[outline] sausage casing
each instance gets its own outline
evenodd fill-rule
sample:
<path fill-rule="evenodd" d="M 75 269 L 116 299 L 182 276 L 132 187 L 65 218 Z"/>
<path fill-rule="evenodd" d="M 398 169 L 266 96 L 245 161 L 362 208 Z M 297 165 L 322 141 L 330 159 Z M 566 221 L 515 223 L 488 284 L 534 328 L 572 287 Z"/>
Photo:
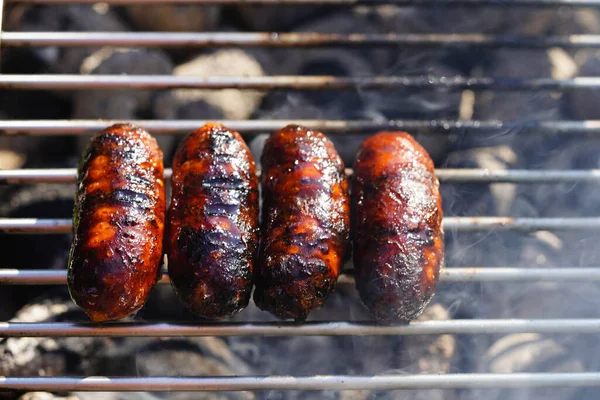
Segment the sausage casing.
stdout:
<path fill-rule="evenodd" d="M 311 310 L 320 307 L 334 287 L 342 265 L 349 234 L 349 205 L 348 184 L 343 162 L 337 153 L 331 141 L 321 133 L 297 126 L 288 126 L 269 138 L 265 145 L 261 160 L 262 167 L 263 213 L 261 245 L 256 276 L 255 303 L 262 309 L 270 312 L 281 319 L 305 320 Z"/>
<path fill-rule="evenodd" d="M 444 235 L 442 227 L 442 209 L 438 179 L 435 175 L 433 162 L 425 150 L 407 132 L 383 132 L 365 139 L 359 150 L 354 168 L 353 186 L 354 232 L 354 260 L 356 285 L 363 302 L 375 317 L 382 322 L 392 322 L 409 321 L 419 316 L 434 294 L 444 256 Z"/>
<path fill-rule="evenodd" d="M 77 189 L 73 220 L 73 238 L 68 267 L 68 286 L 72 299 L 96 322 L 119 319 L 131 314 L 143 306 L 157 278 L 162 257 L 162 246 L 165 212 L 165 193 L 162 154 L 155 139 L 143 130 L 130 125 L 115 125 L 96 135 L 83 155 L 78 170 Z"/>
<path fill-rule="evenodd" d="M 167 241 L 168 267 L 172 285 L 177 295 L 192 312 L 207 319 L 219 319 L 236 313 L 248 306 L 253 282 L 253 269 L 258 243 L 258 180 L 253 159 L 249 149 L 239 134 L 218 124 L 208 124 L 187 137 L 178 147 L 173 161 L 172 198 L 169 210 Z"/>

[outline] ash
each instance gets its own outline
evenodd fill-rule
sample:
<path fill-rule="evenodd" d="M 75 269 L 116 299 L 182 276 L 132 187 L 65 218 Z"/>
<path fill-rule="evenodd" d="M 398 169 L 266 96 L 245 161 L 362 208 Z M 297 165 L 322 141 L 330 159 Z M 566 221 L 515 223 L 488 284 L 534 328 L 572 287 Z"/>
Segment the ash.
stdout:
<path fill-rule="evenodd" d="M 0 376 L 157 376 L 346 374 L 350 375 L 542 372 L 576 372 L 600 370 L 597 354 L 599 339 L 592 335 L 495 334 L 491 335 L 372 337 L 103 338 L 13 338 L 0 340 Z M 263 92 L 231 90 L 119 91 L 5 91 L 0 94 L 0 119 L 58 119 L 81 118 L 148 119 L 424 119 L 539 120 L 600 119 L 598 91 L 577 90 L 567 93 L 537 92 L 369 92 L 360 89 L 344 92 Z M 539 49 L 535 50 L 443 48 L 435 49 L 399 48 L 253 49 L 63 48 L 3 48 L 2 71 L 8 73 L 231 75 L 331 75 L 351 77 L 378 75 L 420 75 L 522 78 L 600 76 L 600 52 L 584 50 Z M 398 8 L 393 6 L 340 8 L 242 6 L 226 8 L 176 5 L 155 7 L 26 6 L 6 4 L 4 28 L 9 31 L 268 31 L 362 33 L 474 33 L 531 35 L 600 34 L 600 13 L 593 10 L 545 10 L 497 8 Z M 600 167 L 600 140 L 594 137 L 543 134 L 512 130 L 480 133 L 456 132 L 451 135 L 414 132 L 441 168 L 536 169 L 587 169 Z M 421 320 L 493 318 L 596 318 L 600 301 L 600 291 L 596 283 L 443 283 Z M 577 267 L 598 265 L 598 234 L 590 232 L 446 232 L 446 266 L 519 267 Z M 598 215 L 599 187 L 592 184 L 443 184 L 444 216 L 582 217 Z M 215 393 L 0 393 L 0 398 L 29 400 L 74 399 L 282 399 L 583 400 L 600 398 L 598 389 L 555 389 L 299 392 Z M 83 321 L 87 318 L 70 300 L 64 287 L 4 287 L 0 290 L 1 320 L 28 322 Z M 51 137 L 0 137 L 0 169 L 73 167 L 90 137 Z M 69 185 L 0 186 L 0 218 L 70 218 L 74 188 Z M 71 237 L 58 235 L 0 235 L 0 268 L 64 269 Z M 341 282 L 322 310 L 312 313 L 309 320 L 362 321 L 370 319 L 351 284 Z M 167 285 L 157 286 L 146 306 L 131 321 L 199 321 L 183 308 Z M 330 135 L 348 167 L 366 134 Z M 233 321 L 274 321 L 252 304 Z M 159 136 L 167 166 L 181 136 Z M 247 139 L 257 161 L 268 132 Z"/>

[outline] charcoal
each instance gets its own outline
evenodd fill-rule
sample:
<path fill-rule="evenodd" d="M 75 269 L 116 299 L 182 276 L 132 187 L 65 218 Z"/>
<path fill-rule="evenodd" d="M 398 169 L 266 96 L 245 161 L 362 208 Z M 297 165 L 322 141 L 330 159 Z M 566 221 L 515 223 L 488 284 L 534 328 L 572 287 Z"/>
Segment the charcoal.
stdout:
<path fill-rule="evenodd" d="M 7 338 L 0 340 L 0 376 L 48 376 L 71 375 L 100 376 L 165 376 L 248 375 L 252 373 L 248 366 L 231 352 L 223 339 L 206 337 L 185 339 L 177 338 L 86 338 L 77 337 L 73 338 Z M 48 292 L 21 309 L 12 322 L 43 322 L 86 321 L 87 317 L 69 298 L 65 287 Z M 253 399 L 252 393 L 241 393 L 206 394 L 202 395 L 185 393 L 178 393 L 171 398 L 182 399 Z M 83 399 L 88 399 L 87 394 L 77 394 Z M 124 321 L 132 321 L 131 317 Z"/>
<path fill-rule="evenodd" d="M 300 6 L 284 6 L 242 5 L 237 7 L 240 18 L 249 30 L 263 32 L 286 32 L 291 30 L 299 24 L 313 16 L 322 15 L 326 14 L 328 10 L 322 7 Z"/>
<path fill-rule="evenodd" d="M 553 33 L 559 35 L 588 34 L 600 34 L 600 13 L 595 9 L 580 9 L 576 8 L 572 9 L 566 8 L 555 13 L 555 22 L 553 26 Z"/>
<path fill-rule="evenodd" d="M 19 400 L 81 400 L 81 398 L 76 396 L 77 395 L 70 394 L 66 396 L 57 395 L 52 393 L 46 392 L 29 392 L 19 397 Z"/>
<path fill-rule="evenodd" d="M 441 6 L 435 7 L 400 7 L 387 5 L 374 8 L 375 11 L 384 22 L 386 27 L 390 32 L 405 33 L 463 33 L 467 34 L 474 33 L 518 33 L 534 35 L 543 33 L 551 27 L 553 22 L 554 11 L 546 10 L 528 10 L 520 8 L 512 8 L 445 7 Z"/>
<path fill-rule="evenodd" d="M 482 361 L 479 372 L 492 373 L 547 372 L 585 372 L 585 367 L 577 357 L 557 341 L 539 334 L 522 333 L 505 336 L 497 340 L 489 349 Z M 470 399 L 503 400 L 562 400 L 577 399 L 577 388 L 545 388 L 543 389 L 498 389 L 482 391 L 474 390 Z"/>
<path fill-rule="evenodd" d="M 425 335 L 421 336 L 407 336 L 402 339 L 401 350 L 396 353 L 392 352 L 386 352 L 386 348 L 394 348 L 393 339 L 372 338 L 368 340 L 370 350 L 374 350 L 373 355 L 365 360 L 365 374 L 442 374 L 449 373 L 452 361 L 456 354 L 456 347 L 455 338 L 451 335 L 444 335 L 434 336 Z M 449 400 L 454 398 L 451 391 L 437 390 L 407 390 L 402 392 L 402 398 L 409 400 Z M 442 320 L 450 319 L 448 312 L 441 304 L 431 304 L 417 320 L 419 321 Z M 397 393 L 390 391 L 374 391 L 370 398 L 391 400 L 396 398 Z M 387 365 L 394 365 L 398 369 L 382 370 L 381 367 Z M 389 356 L 391 360 L 384 359 Z"/>
<path fill-rule="evenodd" d="M 86 369 L 87 362 L 99 356 L 98 350 L 106 347 L 104 338 L 45 338 L 5 338 L 0 340 L 0 376 L 50 376 L 76 374 L 83 374 Z M 24 307 L 11 321 L 16 322 L 53 322 L 75 317 L 79 320 L 85 320 L 85 316 L 69 298 L 65 287 L 35 301 Z"/>
<path fill-rule="evenodd" d="M 260 104 L 264 93 L 259 91 L 240 90 L 236 89 L 210 90 L 199 90 L 181 89 L 173 91 L 172 95 L 174 99 L 177 118 L 190 119 L 208 119 L 222 117 L 228 119 L 247 119 L 253 114 Z M 173 74 L 177 76 L 261 76 L 265 74 L 259 62 L 249 54 L 241 50 L 235 49 L 219 50 L 209 55 L 201 55 L 189 61 L 174 68 Z"/>
<path fill-rule="evenodd" d="M 384 71 L 390 59 L 390 53 L 389 49 L 374 47 L 359 47 L 340 51 L 336 48 L 326 49 L 305 49 L 291 48 L 277 53 L 274 57 L 280 57 L 280 61 L 271 65 L 281 70 L 274 73 L 291 74 L 328 74 L 327 70 L 319 73 L 317 66 L 324 61 L 333 60 L 338 60 L 338 65 L 342 66 L 346 63 L 356 64 L 358 55 L 368 66 L 368 70 L 378 74 Z M 382 33 L 381 25 L 378 20 L 355 10 L 348 11 L 338 11 L 334 14 L 323 16 L 323 14 L 294 28 L 293 31 L 299 33 L 312 33 L 349 34 L 360 32 L 364 35 Z M 359 72 L 359 68 L 366 69 L 357 65 L 351 65 L 341 70 L 352 70 L 355 76 L 366 76 Z M 351 58 L 344 55 L 350 54 Z"/>
<path fill-rule="evenodd" d="M 597 90 L 589 89 L 579 89 L 566 94 L 568 105 L 568 109 L 572 118 L 580 120 L 593 119 L 591 120 L 600 119 L 600 112 L 597 106 L 600 96 Z M 596 77 L 600 76 L 600 52 L 596 51 L 592 52 L 586 51 L 578 53 L 575 59 L 579 67 L 578 72 L 578 76 L 583 76 Z"/>
<path fill-rule="evenodd" d="M 131 5 L 126 7 L 127 14 L 135 28 L 144 31 L 200 32 L 205 31 L 209 31 L 215 29 L 219 22 L 221 13 L 221 8 L 216 6 L 192 5 L 154 5 L 150 6 L 144 5 Z"/>
<path fill-rule="evenodd" d="M 23 15 L 15 28 L 24 32 L 54 32 L 58 31 L 83 32 L 99 31 L 104 32 L 118 32 L 127 31 L 126 27 L 111 10 L 103 10 L 97 7 L 82 5 L 49 5 L 28 8 Z M 33 50 L 46 64 L 49 72 L 56 73 L 75 74 L 80 73 L 80 67 L 83 60 L 98 49 L 91 47 L 47 47 Z"/>
<path fill-rule="evenodd" d="M 560 120 L 563 116 L 563 95 L 546 91 L 524 91 L 520 92 L 490 91 L 476 93 L 473 114 L 473 119 L 479 120 L 524 121 L 537 121 Z M 535 168 L 547 157 L 547 153 L 556 145 L 557 137 L 552 138 L 532 131 L 521 131 L 516 129 L 466 134 L 458 139 L 457 144 L 462 147 L 485 147 L 499 145 L 508 145 L 517 153 L 517 166 L 525 168 Z M 488 64 L 482 67 L 474 76 L 523 79 L 530 78 L 551 78 L 554 73 L 560 73 L 553 68 L 553 57 L 551 52 L 540 50 L 496 50 L 491 53 L 491 58 Z"/>
<path fill-rule="evenodd" d="M 72 117 L 76 119 L 93 119 L 97 118 L 127 120 L 151 118 L 150 111 L 154 109 L 154 102 L 156 98 L 156 93 L 150 90 L 82 90 L 75 93 L 73 98 L 74 106 Z M 102 74 L 159 75 L 170 75 L 173 67 L 172 62 L 161 50 L 139 49 L 105 49 L 98 50 L 85 59 L 81 66 L 81 72 L 85 74 L 98 75 Z M 173 138 L 165 135 L 157 138 L 163 152 L 167 154 L 171 153 L 173 145 Z M 80 135 L 78 139 L 78 153 L 82 152 L 88 144 L 90 135 Z"/>

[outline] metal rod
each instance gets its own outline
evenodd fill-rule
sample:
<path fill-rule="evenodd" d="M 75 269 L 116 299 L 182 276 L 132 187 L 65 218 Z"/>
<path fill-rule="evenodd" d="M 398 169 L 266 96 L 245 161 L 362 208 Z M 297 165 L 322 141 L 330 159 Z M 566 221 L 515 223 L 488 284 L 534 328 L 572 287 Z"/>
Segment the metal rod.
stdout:
<path fill-rule="evenodd" d="M 298 5 L 323 6 L 332 6 L 383 5 L 388 4 L 397 6 L 426 7 L 454 7 L 458 6 L 481 7 L 567 7 L 600 7 L 600 0 L 110 0 L 106 2 L 111 5 L 126 4 L 173 4 L 206 5 L 269 5 L 273 6 Z M 95 4 L 98 0 L 8 0 L 7 3 L 41 4 Z"/>
<path fill-rule="evenodd" d="M 573 182 L 600 182 L 600 169 L 596 170 L 500 170 L 478 169 L 437 169 L 436 174 L 441 183 L 550 183 Z M 0 170 L 0 185 L 5 184 L 61 183 L 74 183 L 76 179 L 76 169 L 71 167 L 66 169 L 32 169 Z M 168 167 L 165 171 L 165 178 L 170 179 L 172 171 Z M 349 169 L 350 175 L 353 170 Z"/>
<path fill-rule="evenodd" d="M 473 90 L 505 90 L 509 91 L 532 90 L 545 90 L 560 91 L 580 89 L 600 89 L 600 77 L 578 77 L 560 80 L 549 78 L 498 78 L 417 76 L 336 77 L 329 76 L 208 76 L 138 75 L 133 76 L 121 75 L 101 75 L 35 74 L 31 75 L 3 74 L 0 78 L 0 89 L 43 90 L 142 89 L 172 89 L 177 88 L 200 89 L 225 89 L 229 88 L 255 90 L 278 90 L 282 89 L 305 90 L 438 90 L 452 91 Z"/>
<path fill-rule="evenodd" d="M 600 281 L 600 267 L 566 267 L 544 268 L 478 267 L 451 267 L 440 270 L 440 282 L 486 282 L 507 281 L 526 282 L 549 281 L 573 282 L 586 281 Z M 67 270 L 34 270 L 0 269 L 0 285 L 66 285 Z M 168 273 L 163 273 L 158 283 L 163 284 L 169 283 Z M 353 280 L 352 276 L 344 275 L 344 277 Z"/>
<path fill-rule="evenodd" d="M 600 334 L 600 319 L 464 319 L 450 320 L 414 321 L 406 325 L 379 325 L 369 321 L 353 322 L 308 322 L 300 324 L 293 322 L 235 322 L 169 323 L 121 322 L 98 324 L 87 322 L 76 323 L 70 322 L 32 323 L 10 322 L 0 322 L 0 337 L 191 337 L 214 336 L 347 336 L 426 335 L 453 334 L 555 333 L 592 334 Z"/>
<path fill-rule="evenodd" d="M 526 120 L 522 121 L 470 120 L 463 121 L 455 120 L 384 120 L 380 121 L 366 120 L 316 120 L 297 119 L 295 120 L 221 120 L 217 121 L 243 134 L 252 134 L 270 132 L 280 129 L 289 124 L 303 125 L 330 134 L 355 133 L 368 133 L 381 130 L 407 130 L 412 133 L 421 132 L 444 134 L 453 133 L 506 134 L 515 133 L 600 135 L 600 120 L 571 121 L 567 120 L 555 121 L 546 121 Z M 212 121 L 204 120 L 99 120 L 0 120 L 0 135 L 70 135 L 91 134 L 116 123 L 129 122 L 148 130 L 155 134 L 186 134 Z"/>
<path fill-rule="evenodd" d="M 443 225 L 446 232 L 453 231 L 522 231 L 526 232 L 542 230 L 600 230 L 600 217 L 580 218 L 527 218 L 495 217 L 444 217 Z M 66 234 L 71 233 L 72 224 L 70 219 L 4 218 L 0 218 L 0 232 L 15 234 Z"/>
<path fill-rule="evenodd" d="M 600 372 L 572 372 L 570 373 L 520 373 L 484 374 L 480 373 L 450 374 L 398 375 L 385 374 L 373 376 L 324 375 L 306 376 L 221 376 L 199 377 L 20 377 L 0 377 L 0 390 L 27 391 L 52 391 L 57 392 L 76 391 L 145 391 L 160 392 L 183 391 L 251 391 L 274 390 L 368 390 L 487 388 L 505 388 L 522 387 L 529 388 L 600 387 Z"/>
<path fill-rule="evenodd" d="M 7 32 L 3 34 L 3 45 L 16 47 L 31 46 L 60 46 L 65 47 L 88 46 L 203 47 L 229 47 L 233 46 L 258 47 L 296 47 L 367 46 L 414 46 L 418 47 L 443 46 L 472 46 L 526 48 L 547 48 L 552 47 L 575 48 L 600 48 L 600 35 L 532 36 L 471 34 L 351 34 L 317 33 L 305 32 L 301 33 L 237 32 L 189 32 L 183 33 L 173 32 Z"/>

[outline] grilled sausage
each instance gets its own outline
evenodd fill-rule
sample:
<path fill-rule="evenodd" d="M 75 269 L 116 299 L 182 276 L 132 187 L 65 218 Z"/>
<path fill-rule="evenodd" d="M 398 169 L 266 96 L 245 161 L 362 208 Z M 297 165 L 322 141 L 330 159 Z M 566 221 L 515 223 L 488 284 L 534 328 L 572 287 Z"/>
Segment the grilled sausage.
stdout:
<path fill-rule="evenodd" d="M 310 311 L 321 306 L 334 287 L 340 271 L 349 234 L 349 204 L 348 185 L 343 163 L 330 140 L 321 133 L 297 126 L 288 126 L 267 139 L 262 156 L 263 221 L 261 246 L 256 276 L 255 303 L 262 309 L 270 312 L 281 319 L 293 318 L 297 321 L 305 320 Z"/>
<path fill-rule="evenodd" d="M 173 288 L 179 297 L 192 312 L 207 319 L 219 319 L 236 313 L 247 307 L 251 295 L 253 270 L 258 242 L 258 180 L 252 155 L 240 135 L 219 124 L 208 124 L 187 137 L 179 146 L 173 161 L 172 198 L 169 210 L 167 241 L 168 266 Z"/>
<path fill-rule="evenodd" d="M 356 285 L 362 300 L 378 321 L 385 322 L 398 322 L 411 320 L 419 316 L 434 294 L 444 256 L 444 234 L 442 228 L 442 210 L 438 179 L 435 175 L 433 162 L 425 150 L 406 132 L 382 132 L 365 140 L 359 150 L 354 169 L 353 185 L 354 235 L 354 260 Z"/>
<path fill-rule="evenodd" d="M 115 125 L 96 135 L 83 155 L 78 170 L 78 185 L 73 220 L 73 238 L 68 267 L 68 286 L 72 299 L 96 322 L 119 319 L 131 314 L 143 306 L 151 289 L 156 282 L 162 255 L 162 242 L 166 206 L 162 154 L 155 139 L 143 130 L 130 125 Z"/>

